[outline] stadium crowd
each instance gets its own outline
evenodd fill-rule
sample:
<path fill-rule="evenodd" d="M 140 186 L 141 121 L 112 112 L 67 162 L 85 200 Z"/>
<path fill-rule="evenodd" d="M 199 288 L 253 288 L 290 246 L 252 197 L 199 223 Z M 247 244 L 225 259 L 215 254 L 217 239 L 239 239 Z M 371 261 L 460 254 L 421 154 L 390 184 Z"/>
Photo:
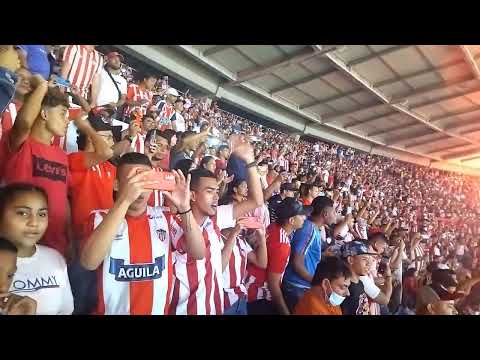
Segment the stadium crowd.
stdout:
<path fill-rule="evenodd" d="M 249 121 L 220 109 L 216 101 L 194 98 L 169 86 L 167 77 L 153 73 L 133 74 L 117 51 L 101 55 L 93 45 L 0 45 L 0 181 L 0 314 L 252 315 L 480 315 L 479 178 L 423 167 L 318 141 L 314 143 Z"/>

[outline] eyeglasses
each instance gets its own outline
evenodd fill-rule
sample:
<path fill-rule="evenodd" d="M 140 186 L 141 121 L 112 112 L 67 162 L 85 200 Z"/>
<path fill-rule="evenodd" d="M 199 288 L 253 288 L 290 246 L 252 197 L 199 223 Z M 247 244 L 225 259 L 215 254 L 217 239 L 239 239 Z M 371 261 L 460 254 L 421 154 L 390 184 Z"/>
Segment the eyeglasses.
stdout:
<path fill-rule="evenodd" d="M 113 135 L 103 135 L 97 134 L 100 136 L 109 140 L 114 140 L 114 139 Z"/>

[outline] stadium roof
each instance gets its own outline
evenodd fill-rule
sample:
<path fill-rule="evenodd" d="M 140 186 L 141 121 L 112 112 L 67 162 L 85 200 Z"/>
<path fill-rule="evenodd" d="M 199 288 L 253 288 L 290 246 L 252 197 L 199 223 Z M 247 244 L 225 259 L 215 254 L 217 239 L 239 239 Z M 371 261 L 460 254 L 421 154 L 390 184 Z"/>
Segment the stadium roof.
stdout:
<path fill-rule="evenodd" d="M 480 122 L 476 120 L 480 115 L 480 69 L 477 61 L 480 57 L 480 46 L 462 45 L 195 45 L 178 45 L 170 47 L 216 73 L 220 78 L 218 86 L 224 89 L 242 89 L 304 119 L 305 125 L 304 132 L 322 137 L 322 131 L 347 140 L 347 144 L 364 150 L 370 146 L 370 151 L 388 155 L 404 155 L 405 160 L 441 168 L 462 169 L 480 169 Z M 305 131 L 307 126 L 315 131 Z"/>

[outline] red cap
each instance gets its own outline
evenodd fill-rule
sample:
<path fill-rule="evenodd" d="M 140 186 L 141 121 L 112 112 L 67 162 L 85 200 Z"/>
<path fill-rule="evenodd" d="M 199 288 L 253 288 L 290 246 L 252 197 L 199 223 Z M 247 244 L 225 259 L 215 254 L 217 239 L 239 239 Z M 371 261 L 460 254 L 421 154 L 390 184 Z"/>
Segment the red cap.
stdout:
<path fill-rule="evenodd" d="M 122 62 L 124 61 L 124 56 L 117 52 L 111 52 L 106 55 L 107 60 L 109 60 L 114 57 L 119 57 Z"/>

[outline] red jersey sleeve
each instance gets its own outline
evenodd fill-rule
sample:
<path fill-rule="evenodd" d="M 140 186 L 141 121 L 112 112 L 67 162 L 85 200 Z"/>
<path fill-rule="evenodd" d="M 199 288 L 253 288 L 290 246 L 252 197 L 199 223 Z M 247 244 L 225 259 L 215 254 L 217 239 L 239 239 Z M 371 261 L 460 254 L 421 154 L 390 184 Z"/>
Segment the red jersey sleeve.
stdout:
<path fill-rule="evenodd" d="M 130 84 L 129 86 L 128 84 L 127 95 L 126 99 L 129 100 L 133 100 L 135 95 L 134 88 L 134 84 Z"/>
<path fill-rule="evenodd" d="M 90 215 L 88 219 L 81 227 L 81 232 L 78 237 L 80 239 L 79 244 L 80 252 L 82 251 L 87 239 L 99 225 L 103 220 L 103 219 L 106 214 L 106 212 L 95 211 L 90 214 Z"/>
<path fill-rule="evenodd" d="M 283 244 L 278 242 L 271 243 L 270 240 L 268 245 L 267 243 L 268 262 L 267 271 L 276 273 L 283 274 L 287 265 L 290 254 L 290 248 L 287 244 Z"/>

